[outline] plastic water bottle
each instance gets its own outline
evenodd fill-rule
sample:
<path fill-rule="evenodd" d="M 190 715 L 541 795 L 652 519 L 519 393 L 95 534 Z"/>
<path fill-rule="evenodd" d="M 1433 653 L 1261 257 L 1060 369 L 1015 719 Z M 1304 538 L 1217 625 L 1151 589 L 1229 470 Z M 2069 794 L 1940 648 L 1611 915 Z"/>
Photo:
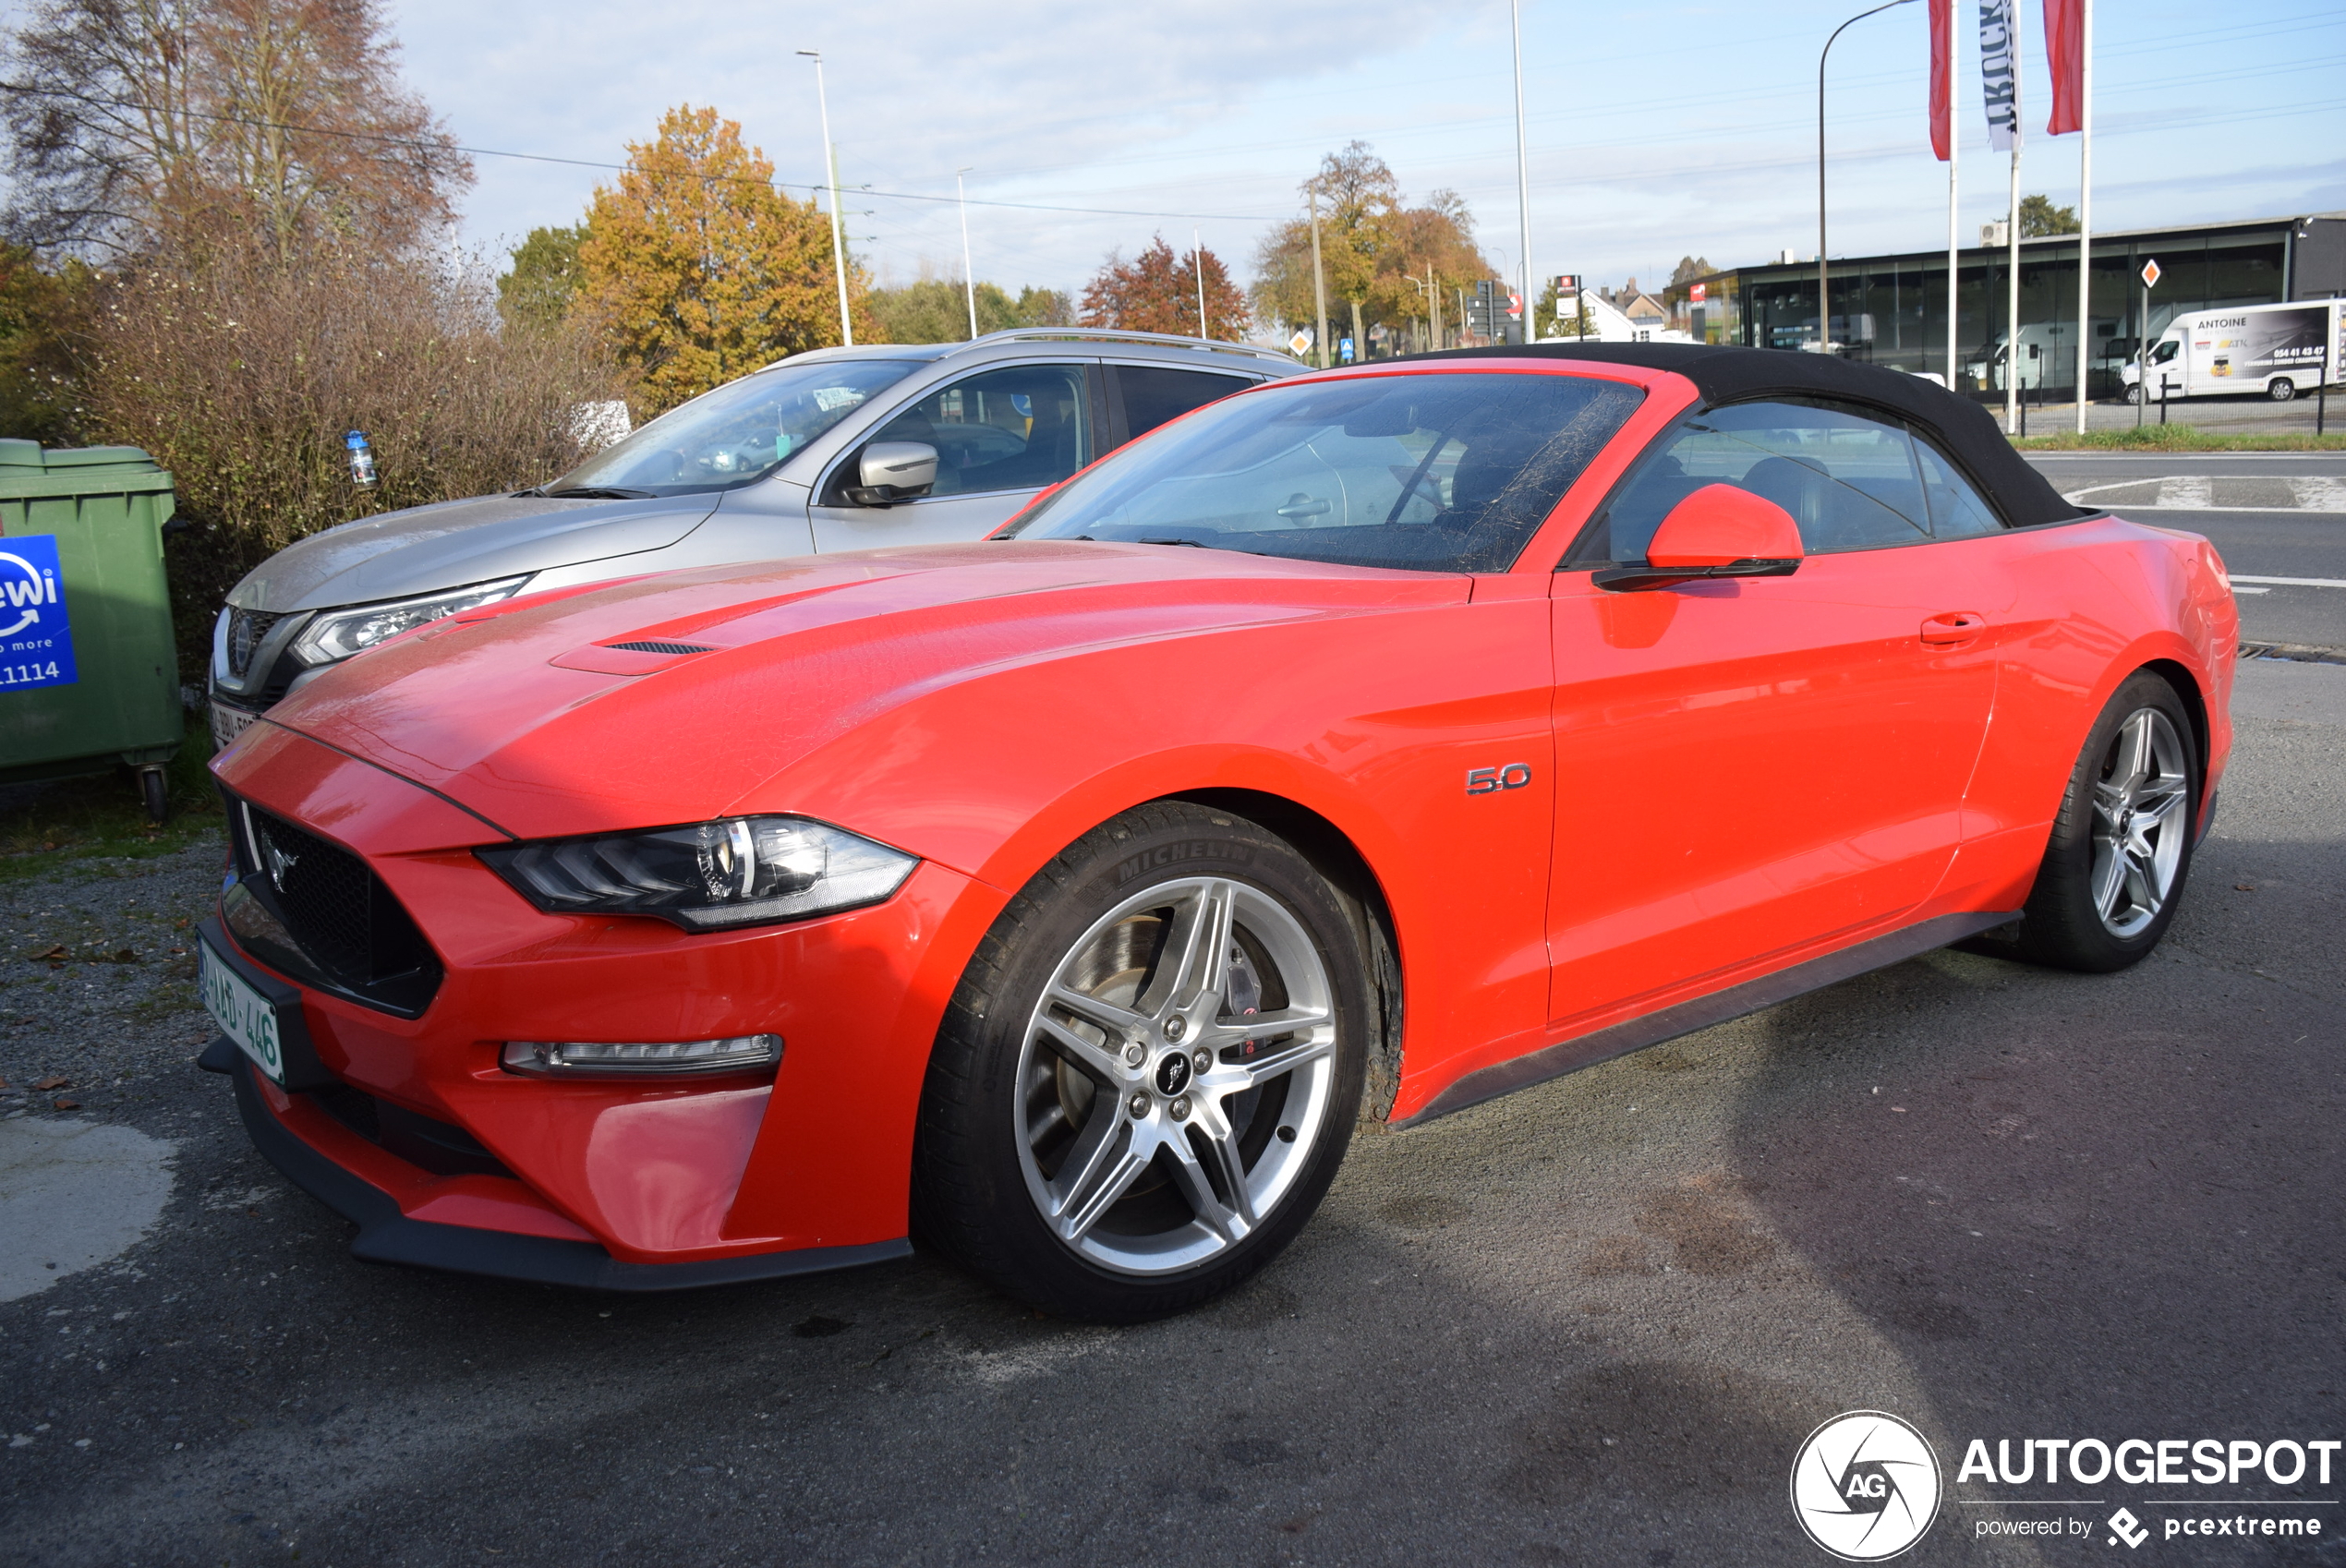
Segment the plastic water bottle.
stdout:
<path fill-rule="evenodd" d="M 346 435 L 347 458 L 350 476 L 354 484 L 365 488 L 373 488 L 378 481 L 375 459 L 365 432 L 353 428 Z"/>

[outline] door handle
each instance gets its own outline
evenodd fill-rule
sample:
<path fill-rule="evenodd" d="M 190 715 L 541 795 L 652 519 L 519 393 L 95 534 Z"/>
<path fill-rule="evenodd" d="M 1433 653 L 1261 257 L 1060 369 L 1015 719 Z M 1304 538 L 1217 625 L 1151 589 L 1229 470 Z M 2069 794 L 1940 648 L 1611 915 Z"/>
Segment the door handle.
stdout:
<path fill-rule="evenodd" d="M 1985 629 L 1986 618 L 1975 612 L 1943 612 L 1926 619 L 1922 623 L 1919 635 L 1924 644 L 1936 645 L 1952 645 L 1970 641 Z"/>

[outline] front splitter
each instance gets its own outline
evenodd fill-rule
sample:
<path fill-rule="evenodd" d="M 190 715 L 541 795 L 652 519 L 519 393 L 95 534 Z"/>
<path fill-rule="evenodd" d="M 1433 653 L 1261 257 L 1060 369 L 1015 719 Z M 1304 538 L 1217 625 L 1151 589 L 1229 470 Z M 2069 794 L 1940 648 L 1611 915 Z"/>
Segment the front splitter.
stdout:
<path fill-rule="evenodd" d="M 908 1239 L 660 1264 L 624 1262 L 594 1243 L 453 1225 L 409 1218 L 388 1194 L 310 1147 L 271 1113 L 254 1084 L 251 1067 L 224 1036 L 204 1052 L 200 1064 L 232 1078 L 242 1120 L 256 1148 L 296 1185 L 360 1227 L 351 1250 L 358 1260 L 495 1278 L 618 1292 L 675 1291 L 836 1271 L 901 1259 L 913 1252 Z"/>

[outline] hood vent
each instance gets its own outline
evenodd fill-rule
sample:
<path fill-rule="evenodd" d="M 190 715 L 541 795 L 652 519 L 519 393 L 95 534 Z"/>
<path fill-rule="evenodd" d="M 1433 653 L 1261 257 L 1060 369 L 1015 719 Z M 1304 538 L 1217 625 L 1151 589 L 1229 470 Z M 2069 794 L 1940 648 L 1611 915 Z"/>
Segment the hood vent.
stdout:
<path fill-rule="evenodd" d="M 619 651 L 667 655 L 683 655 L 714 651 L 711 646 L 671 641 L 641 640 L 600 645 Z"/>

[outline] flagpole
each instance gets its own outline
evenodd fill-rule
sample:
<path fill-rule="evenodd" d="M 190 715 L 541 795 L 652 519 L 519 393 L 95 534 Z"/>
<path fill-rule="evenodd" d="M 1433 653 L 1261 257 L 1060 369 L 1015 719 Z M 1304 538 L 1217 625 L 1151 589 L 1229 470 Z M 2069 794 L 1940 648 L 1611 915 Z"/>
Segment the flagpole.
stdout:
<path fill-rule="evenodd" d="M 1958 391 L 1958 294 L 1960 234 L 1958 195 L 1959 115 L 1957 110 L 1959 18 L 1960 7 L 1951 0 L 1947 5 L 1947 34 L 1945 54 L 1949 180 L 1948 198 L 1947 361 L 1946 386 L 1952 392 Z"/>
<path fill-rule="evenodd" d="M 2076 432 L 2083 436 L 2087 425 L 2089 345 L 2090 338 L 2090 248 L 2092 230 L 2091 199 L 2092 53 L 2092 0 L 2082 0 L 2081 18 L 2080 106 L 2081 151 L 2079 333 L 2076 364 L 2077 396 Z"/>
<path fill-rule="evenodd" d="M 2019 280 L 2020 235 L 2018 211 L 2023 136 L 2022 116 L 2022 64 L 2020 45 L 2019 5 L 2013 0 L 2008 14 L 2007 32 L 2012 77 L 2012 111 L 2008 214 L 2008 284 L 2005 434 L 2015 434 L 2019 423 L 2018 404 L 2021 356 L 2019 311 L 2020 288 Z"/>

